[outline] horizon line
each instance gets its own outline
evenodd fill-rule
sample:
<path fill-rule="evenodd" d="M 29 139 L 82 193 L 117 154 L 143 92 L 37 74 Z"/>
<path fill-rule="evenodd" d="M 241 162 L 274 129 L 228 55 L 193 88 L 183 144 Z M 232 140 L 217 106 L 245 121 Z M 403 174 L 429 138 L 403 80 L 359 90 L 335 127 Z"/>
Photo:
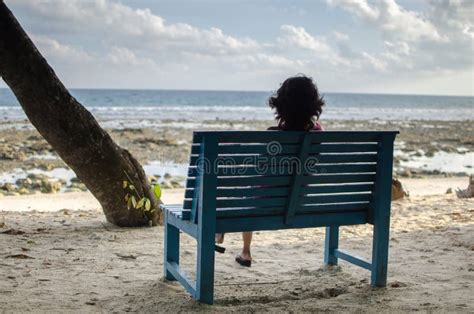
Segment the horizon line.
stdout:
<path fill-rule="evenodd" d="M 77 87 L 71 87 L 67 90 L 76 90 L 119 91 L 119 90 L 126 91 L 177 91 L 208 92 L 236 92 L 263 93 L 274 93 L 270 90 L 267 91 L 263 90 L 253 90 L 211 89 L 190 89 L 168 88 L 113 88 Z M 459 94 L 434 94 L 412 93 L 398 93 L 364 92 L 351 92 L 331 91 L 321 93 L 324 97 L 324 94 L 343 94 L 366 95 L 376 95 L 399 96 L 422 96 L 445 97 L 474 97 L 474 94 L 469 95 L 467 94 L 463 95 Z M 5 89 L 10 90 L 9 86 L 5 87 L 0 86 L 0 89 Z"/>

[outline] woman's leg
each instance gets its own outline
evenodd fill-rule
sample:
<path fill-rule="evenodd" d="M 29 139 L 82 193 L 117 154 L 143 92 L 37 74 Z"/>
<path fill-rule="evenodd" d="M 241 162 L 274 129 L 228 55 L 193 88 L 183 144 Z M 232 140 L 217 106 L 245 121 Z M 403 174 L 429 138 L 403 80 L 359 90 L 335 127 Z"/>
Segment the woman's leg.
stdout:
<path fill-rule="evenodd" d="M 224 233 L 216 233 L 215 238 L 215 242 L 218 244 L 222 244 L 224 241 Z"/>
<path fill-rule="evenodd" d="M 251 261 L 252 259 L 250 249 L 252 238 L 252 232 L 244 232 L 242 233 L 243 243 L 243 247 L 242 251 L 240 255 L 243 259 Z"/>

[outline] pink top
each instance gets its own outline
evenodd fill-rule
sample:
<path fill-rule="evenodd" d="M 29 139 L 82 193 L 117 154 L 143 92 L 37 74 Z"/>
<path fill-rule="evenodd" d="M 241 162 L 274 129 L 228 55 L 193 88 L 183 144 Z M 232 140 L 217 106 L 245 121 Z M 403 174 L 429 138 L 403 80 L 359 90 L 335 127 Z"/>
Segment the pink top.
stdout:
<path fill-rule="evenodd" d="M 317 121 L 314 125 L 314 126 L 312 130 L 313 131 L 324 131 L 324 129 L 322 125 L 318 122 Z"/>

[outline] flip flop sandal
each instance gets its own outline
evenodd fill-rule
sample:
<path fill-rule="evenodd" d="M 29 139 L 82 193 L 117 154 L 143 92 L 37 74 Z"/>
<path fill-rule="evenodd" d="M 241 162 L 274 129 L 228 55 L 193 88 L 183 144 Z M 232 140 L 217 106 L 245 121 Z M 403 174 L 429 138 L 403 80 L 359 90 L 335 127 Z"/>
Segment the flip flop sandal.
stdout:
<path fill-rule="evenodd" d="M 235 257 L 235 261 L 242 266 L 247 267 L 251 267 L 251 262 L 253 261 L 244 259 L 239 255 Z"/>
<path fill-rule="evenodd" d="M 226 248 L 223 247 L 218 245 L 215 245 L 215 251 L 219 253 L 225 253 Z"/>

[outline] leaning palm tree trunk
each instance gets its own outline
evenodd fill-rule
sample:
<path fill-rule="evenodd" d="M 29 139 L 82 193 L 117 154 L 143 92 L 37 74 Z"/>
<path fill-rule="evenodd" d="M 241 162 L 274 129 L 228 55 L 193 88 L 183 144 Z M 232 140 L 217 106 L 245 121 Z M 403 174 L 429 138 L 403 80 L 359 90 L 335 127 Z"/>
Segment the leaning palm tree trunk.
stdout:
<path fill-rule="evenodd" d="M 161 214 L 158 208 L 159 202 L 154 195 L 142 167 L 130 153 L 116 144 L 105 130 L 101 128 L 93 116 L 70 94 L 35 46 L 4 2 L 0 0 L 0 75 L 15 95 L 29 119 L 34 126 L 99 201 L 108 221 L 119 226 L 136 226 L 160 223 Z M 145 211 L 145 207 L 128 209 L 125 199 L 127 192 L 123 187 L 123 181 L 129 181 L 135 188 L 136 198 L 146 198 L 154 212 Z"/>

